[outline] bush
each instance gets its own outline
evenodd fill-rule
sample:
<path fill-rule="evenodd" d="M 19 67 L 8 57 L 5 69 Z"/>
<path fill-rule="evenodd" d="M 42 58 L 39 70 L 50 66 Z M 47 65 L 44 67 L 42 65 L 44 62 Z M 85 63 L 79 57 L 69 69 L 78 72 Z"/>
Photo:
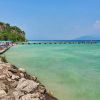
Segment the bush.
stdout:
<path fill-rule="evenodd" d="M 5 56 L 0 56 L 1 61 L 7 63 L 7 60 Z"/>

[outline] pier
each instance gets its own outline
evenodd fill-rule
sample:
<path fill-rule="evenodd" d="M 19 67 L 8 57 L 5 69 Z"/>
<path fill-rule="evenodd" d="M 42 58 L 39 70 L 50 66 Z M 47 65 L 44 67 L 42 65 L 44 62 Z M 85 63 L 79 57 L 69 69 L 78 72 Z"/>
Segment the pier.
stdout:
<path fill-rule="evenodd" d="M 95 44 L 99 42 L 95 41 L 89 40 L 87 41 L 45 41 L 33 42 L 35 41 L 29 42 L 19 42 L 16 44 L 23 44 L 21 45 L 29 44 L 27 45 L 35 44 L 39 44 L 39 45 L 43 44 L 47 45 L 48 44 L 56 44 L 54 45 L 59 44 Z"/>

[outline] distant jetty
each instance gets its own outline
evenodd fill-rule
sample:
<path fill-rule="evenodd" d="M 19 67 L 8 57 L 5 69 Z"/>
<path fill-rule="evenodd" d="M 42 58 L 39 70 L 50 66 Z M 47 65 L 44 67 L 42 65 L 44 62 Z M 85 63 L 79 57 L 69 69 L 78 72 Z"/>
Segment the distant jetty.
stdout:
<path fill-rule="evenodd" d="M 3 57 L 1 57 L 0 60 L 0 100 L 59 100 L 53 96 L 50 92 L 48 92 L 44 85 L 42 85 L 40 81 L 37 78 L 37 77 L 29 75 L 25 70 L 26 69 L 21 68 L 17 68 L 17 67 L 7 62 L 7 60 Z"/>
<path fill-rule="evenodd" d="M 61 41 L 55 41 L 57 40 L 53 41 L 49 40 L 50 41 L 33 41 L 21 42 L 17 42 L 17 44 L 24 44 L 22 45 L 26 44 L 30 45 L 31 44 L 40 44 L 38 45 L 45 44 L 95 44 L 99 42 L 95 40 L 75 40 Z"/>

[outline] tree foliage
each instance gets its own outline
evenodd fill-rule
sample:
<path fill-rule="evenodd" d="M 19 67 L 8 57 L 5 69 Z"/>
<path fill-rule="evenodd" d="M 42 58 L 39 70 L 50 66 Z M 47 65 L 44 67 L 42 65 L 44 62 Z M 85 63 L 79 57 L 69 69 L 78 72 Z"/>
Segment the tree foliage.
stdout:
<path fill-rule="evenodd" d="M 14 42 L 23 41 L 27 40 L 25 38 L 25 32 L 20 29 L 19 27 L 15 26 L 10 26 L 10 24 L 6 23 L 8 24 L 6 24 L 2 22 L 0 22 L 0 40 L 10 40 Z"/>

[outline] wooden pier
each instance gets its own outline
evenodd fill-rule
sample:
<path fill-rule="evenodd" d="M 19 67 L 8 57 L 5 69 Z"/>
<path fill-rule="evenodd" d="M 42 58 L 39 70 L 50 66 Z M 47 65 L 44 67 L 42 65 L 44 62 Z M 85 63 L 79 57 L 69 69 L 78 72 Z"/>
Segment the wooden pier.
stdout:
<path fill-rule="evenodd" d="M 47 45 L 45 44 L 95 44 L 99 42 L 95 41 L 69 41 L 61 42 L 57 41 L 59 42 L 21 42 L 16 44 L 23 44 L 21 45 L 27 44 L 29 45 L 34 44 L 39 44 L 39 45 L 43 44 Z"/>

